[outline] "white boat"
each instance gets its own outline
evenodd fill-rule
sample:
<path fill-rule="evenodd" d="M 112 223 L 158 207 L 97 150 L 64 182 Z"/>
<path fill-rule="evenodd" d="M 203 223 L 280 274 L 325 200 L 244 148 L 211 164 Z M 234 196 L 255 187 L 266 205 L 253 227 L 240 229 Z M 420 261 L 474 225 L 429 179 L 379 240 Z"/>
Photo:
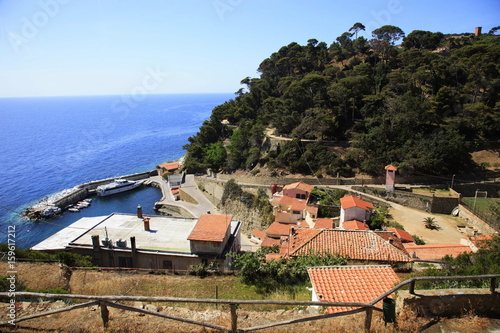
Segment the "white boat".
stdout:
<path fill-rule="evenodd" d="M 79 212 L 80 210 L 78 208 L 72 207 L 67 209 L 69 210 L 67 211 L 74 212 Z"/>
<path fill-rule="evenodd" d="M 123 192 L 131 190 L 136 188 L 142 185 L 143 181 L 137 181 L 121 179 L 116 179 L 114 182 L 109 184 L 98 186 L 96 190 L 98 195 L 101 196 L 105 196 Z"/>

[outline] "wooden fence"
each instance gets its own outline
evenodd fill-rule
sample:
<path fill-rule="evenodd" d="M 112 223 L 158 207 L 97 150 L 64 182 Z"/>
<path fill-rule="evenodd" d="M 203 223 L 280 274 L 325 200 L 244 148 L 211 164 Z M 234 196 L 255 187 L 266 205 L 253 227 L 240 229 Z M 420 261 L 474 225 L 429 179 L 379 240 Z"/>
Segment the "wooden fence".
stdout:
<path fill-rule="evenodd" d="M 255 300 L 235 300 L 201 299 L 166 297 L 126 296 L 100 296 L 65 294 L 49 294 L 25 292 L 16 292 L 14 297 L 33 297 L 49 299 L 68 299 L 89 300 L 89 302 L 73 305 L 59 309 L 22 317 L 9 322 L 1 322 L 0 325 L 10 325 L 14 323 L 91 306 L 99 305 L 103 326 L 107 328 L 109 319 L 109 307 L 152 315 L 164 318 L 234 333 L 239 332 L 249 332 L 273 327 L 354 314 L 361 312 L 366 312 L 364 326 L 366 332 L 370 331 L 373 311 L 384 311 L 374 305 L 403 287 L 409 284 L 409 292 L 415 294 L 415 282 L 420 281 L 467 280 L 490 279 L 490 293 L 495 293 L 498 279 L 500 275 L 462 276 L 422 277 L 412 278 L 401 283 L 368 303 L 353 302 L 297 301 Z M 243 304 L 254 304 L 262 305 L 266 304 L 279 305 L 342 307 L 359 307 L 354 310 L 330 314 L 319 315 L 303 318 L 293 319 L 264 325 L 242 328 L 237 328 L 237 306 Z M 217 304 L 224 304 L 229 305 L 231 317 L 231 328 L 206 322 L 161 313 L 115 303 L 124 301 L 154 302 L 196 303 Z M 0 294 L 0 298 L 11 298 L 12 294 L 4 292 Z"/>

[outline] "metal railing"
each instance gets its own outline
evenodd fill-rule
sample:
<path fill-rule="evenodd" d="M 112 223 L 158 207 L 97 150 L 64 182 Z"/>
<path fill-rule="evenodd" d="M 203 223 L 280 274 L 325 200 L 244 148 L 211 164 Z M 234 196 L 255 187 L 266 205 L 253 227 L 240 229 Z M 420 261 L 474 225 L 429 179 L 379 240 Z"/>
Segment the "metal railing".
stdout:
<path fill-rule="evenodd" d="M 23 321 L 91 306 L 99 305 L 103 326 L 107 328 L 109 320 L 109 307 L 146 314 L 229 332 L 249 332 L 279 326 L 349 315 L 362 312 L 366 313 L 364 325 L 365 331 L 370 331 L 373 311 L 383 311 L 374 305 L 409 284 L 409 293 L 415 294 L 415 282 L 420 281 L 467 280 L 490 279 L 490 293 L 495 294 L 500 273 L 495 275 L 463 276 L 417 277 L 404 281 L 368 303 L 354 302 L 298 301 L 256 300 L 236 300 L 202 299 L 167 297 L 123 296 L 100 296 L 65 294 L 49 294 L 26 292 L 15 292 L 15 297 L 31 297 L 51 299 L 89 300 L 89 302 L 74 305 L 59 309 L 22 317 L 9 321 L 0 323 L 0 325 L 9 325 Z M 242 305 L 250 305 L 254 305 L 313 306 L 336 307 L 354 307 L 359 308 L 354 310 L 287 320 L 264 325 L 242 328 L 237 328 L 237 306 Z M 194 303 L 217 304 L 229 305 L 231 318 L 231 328 L 215 324 L 152 311 L 116 303 L 124 301 L 155 302 Z M 11 298 L 13 294 L 4 292 L 0 294 L 0 298 Z"/>

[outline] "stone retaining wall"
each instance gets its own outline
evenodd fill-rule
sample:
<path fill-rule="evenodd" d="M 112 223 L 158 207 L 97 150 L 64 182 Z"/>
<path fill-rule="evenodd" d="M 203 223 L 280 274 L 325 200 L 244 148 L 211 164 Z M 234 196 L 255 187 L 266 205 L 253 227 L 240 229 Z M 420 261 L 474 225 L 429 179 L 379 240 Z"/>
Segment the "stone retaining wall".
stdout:
<path fill-rule="evenodd" d="M 440 289 L 438 290 L 416 290 L 415 295 L 403 290 L 398 290 L 397 307 L 399 309 L 409 307 L 417 310 L 418 314 L 424 316 L 432 316 L 446 317 L 457 316 L 457 314 L 472 312 L 476 315 L 485 316 L 492 318 L 496 318 L 500 317 L 500 307 L 497 306 L 500 304 L 500 293 L 491 294 L 489 289 Z"/>
<path fill-rule="evenodd" d="M 496 230 L 492 227 L 486 222 L 466 208 L 464 205 L 460 204 L 459 207 L 459 217 L 466 221 L 468 225 L 472 226 L 477 229 L 477 230 L 483 234 L 487 235 L 492 234 L 498 234 L 498 231 Z"/>
<path fill-rule="evenodd" d="M 428 196 L 404 191 L 396 190 L 391 194 L 382 189 L 365 186 L 362 187 L 356 186 L 351 189 L 358 191 L 368 193 L 405 206 L 414 208 L 428 212 L 442 214 L 450 214 L 454 208 L 458 206 L 460 200 L 460 196 L 454 197 L 444 197 Z"/>
<path fill-rule="evenodd" d="M 183 201 L 197 205 L 198 203 L 198 201 L 196 200 L 187 193 L 181 188 L 179 190 L 180 200 Z"/>

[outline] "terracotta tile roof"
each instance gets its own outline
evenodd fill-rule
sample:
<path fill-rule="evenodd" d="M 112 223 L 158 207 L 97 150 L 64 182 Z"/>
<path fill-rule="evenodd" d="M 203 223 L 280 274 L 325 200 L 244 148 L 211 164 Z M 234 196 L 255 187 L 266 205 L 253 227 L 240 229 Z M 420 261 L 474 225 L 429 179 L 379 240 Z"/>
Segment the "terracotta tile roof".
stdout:
<path fill-rule="evenodd" d="M 352 221 L 347 221 L 342 223 L 343 228 L 347 230 L 370 230 L 368 226 L 364 223 L 356 220 L 350 220 Z"/>
<path fill-rule="evenodd" d="M 188 240 L 206 241 L 217 242 L 222 242 L 226 235 L 227 231 L 231 224 L 232 216 L 227 215 L 207 214 L 202 214 L 199 218 L 196 224 L 191 233 L 188 237 Z"/>
<path fill-rule="evenodd" d="M 425 260 L 439 260 L 448 255 L 455 257 L 465 252 L 469 253 L 473 251 L 469 246 L 461 244 L 448 244 L 426 245 L 414 245 L 409 243 L 405 243 L 404 245 L 410 255 L 414 258 Z"/>
<path fill-rule="evenodd" d="M 265 237 L 262 243 L 261 242 L 261 247 L 271 247 L 275 245 L 280 245 L 280 239 L 271 238 L 269 237 Z"/>
<path fill-rule="evenodd" d="M 352 260 L 393 262 L 411 262 L 412 260 L 408 255 L 385 239 L 379 236 L 376 232 L 370 231 L 349 230 L 327 229 L 312 229 L 306 230 L 298 228 L 292 236 L 290 247 L 288 254 L 292 257 L 308 255 L 312 251 L 321 253 L 326 252 L 347 256 Z M 315 231 L 317 234 L 312 234 L 310 230 Z M 306 234 L 305 238 L 302 234 Z M 394 235 L 392 236 L 397 239 Z"/>
<path fill-rule="evenodd" d="M 400 238 L 402 242 L 409 242 L 414 243 L 415 241 L 414 239 L 408 232 L 401 229 L 395 228 L 387 229 L 387 230 L 396 234 L 398 238 Z"/>
<path fill-rule="evenodd" d="M 285 196 L 284 196 L 279 200 L 279 205 L 289 205 L 292 210 L 298 211 L 302 211 L 306 208 L 307 204 L 307 200 L 303 199 L 298 199 Z"/>
<path fill-rule="evenodd" d="M 385 165 L 385 170 L 392 171 L 397 171 L 398 169 L 399 168 L 393 165 L 387 165 L 386 167 Z"/>
<path fill-rule="evenodd" d="M 179 169 L 181 165 L 180 164 L 179 162 L 170 162 L 172 163 L 167 163 L 158 165 L 159 167 L 164 169 L 168 171 L 173 170 Z"/>
<path fill-rule="evenodd" d="M 310 227 L 308 223 L 304 220 L 298 220 L 297 223 L 298 226 L 301 227 L 308 228 Z"/>
<path fill-rule="evenodd" d="M 251 233 L 251 235 L 252 235 L 262 240 L 266 237 L 266 233 L 265 232 L 258 229 L 254 229 Z"/>
<path fill-rule="evenodd" d="M 314 228 L 319 229 L 332 229 L 334 228 L 334 224 L 333 219 L 329 218 L 318 218 L 314 227 Z"/>
<path fill-rule="evenodd" d="M 305 209 L 307 212 L 313 215 L 317 216 L 318 214 L 318 208 L 319 210 L 318 206 L 311 205 L 307 205 Z"/>
<path fill-rule="evenodd" d="M 268 236 L 271 235 L 279 235 L 288 236 L 290 232 L 290 228 L 295 225 L 291 224 L 288 224 L 276 222 L 273 222 L 267 230 L 265 231 Z"/>
<path fill-rule="evenodd" d="M 358 198 L 354 196 L 346 196 L 340 199 L 342 209 L 346 209 L 354 207 L 358 207 L 368 211 L 374 208 L 374 206 L 369 202 L 367 202 Z"/>
<path fill-rule="evenodd" d="M 401 282 L 392 268 L 388 265 L 364 265 L 362 266 L 341 266 L 313 267 L 308 269 L 308 273 L 313 287 L 320 301 L 347 302 L 359 302 L 368 303 L 389 290 L 396 284 Z M 333 313 L 352 310 L 356 308 L 346 307 L 327 307 L 327 313 Z"/>
<path fill-rule="evenodd" d="M 466 237 L 462 237 L 460 243 L 465 245 L 470 246 L 473 251 L 476 252 L 481 248 L 487 246 L 487 241 L 493 239 L 493 235 L 481 235 L 483 236 Z"/>
<path fill-rule="evenodd" d="M 394 246 L 407 255 L 409 255 L 409 254 L 404 246 L 403 242 L 401 240 L 395 233 L 388 231 L 375 231 L 375 234 L 382 238 Z"/>
<path fill-rule="evenodd" d="M 295 183 L 289 184 L 283 187 L 285 188 L 282 189 L 286 190 L 293 189 L 297 189 L 308 192 L 310 193 L 314 188 L 314 186 L 301 182 L 297 182 Z"/>

